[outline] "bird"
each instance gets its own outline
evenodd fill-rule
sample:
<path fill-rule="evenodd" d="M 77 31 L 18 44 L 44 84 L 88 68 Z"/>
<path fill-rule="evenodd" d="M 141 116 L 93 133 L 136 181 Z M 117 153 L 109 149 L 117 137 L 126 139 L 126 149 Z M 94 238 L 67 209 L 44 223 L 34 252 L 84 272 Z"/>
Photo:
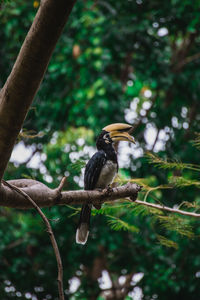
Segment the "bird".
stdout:
<path fill-rule="evenodd" d="M 121 141 L 125 141 L 135 143 L 134 139 L 129 133 L 134 129 L 131 125 L 123 123 L 114 123 L 104 127 L 98 137 L 96 143 L 97 151 L 91 158 L 86 165 L 84 175 L 84 190 L 99 190 L 104 189 L 110 186 L 114 179 L 118 171 L 118 165 L 117 154 L 114 147 L 115 143 Z M 84 204 L 81 209 L 79 221 L 76 233 L 76 243 L 84 245 L 87 241 L 89 233 L 90 221 L 91 212 L 92 206 L 91 204 Z M 101 208 L 97 206 L 96 208 Z"/>

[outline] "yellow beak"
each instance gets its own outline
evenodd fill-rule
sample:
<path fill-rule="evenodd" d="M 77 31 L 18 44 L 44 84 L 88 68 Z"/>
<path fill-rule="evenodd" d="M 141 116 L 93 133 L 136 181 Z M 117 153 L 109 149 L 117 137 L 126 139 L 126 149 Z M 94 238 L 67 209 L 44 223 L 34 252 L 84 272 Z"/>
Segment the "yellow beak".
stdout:
<path fill-rule="evenodd" d="M 133 137 L 131 136 L 126 132 L 112 131 L 114 132 L 110 132 L 110 136 L 111 138 L 114 142 L 121 141 L 128 141 L 135 144 L 135 141 Z"/>
<path fill-rule="evenodd" d="M 127 132 L 131 130 L 132 128 L 132 126 L 128 124 L 122 123 L 114 123 L 112 124 L 107 126 L 102 129 L 108 132 L 114 131 Z"/>
<path fill-rule="evenodd" d="M 121 141 L 128 141 L 135 144 L 135 140 L 134 139 L 128 132 L 132 130 L 133 127 L 131 125 L 123 123 L 116 123 L 109 125 L 102 129 L 110 133 L 110 137 L 114 142 Z"/>

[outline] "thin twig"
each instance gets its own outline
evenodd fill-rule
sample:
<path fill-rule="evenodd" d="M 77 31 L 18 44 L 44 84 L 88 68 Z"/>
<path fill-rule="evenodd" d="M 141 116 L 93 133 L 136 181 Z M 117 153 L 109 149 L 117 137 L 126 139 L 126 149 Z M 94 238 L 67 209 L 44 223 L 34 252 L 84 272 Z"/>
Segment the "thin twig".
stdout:
<path fill-rule="evenodd" d="M 199 214 L 192 212 L 185 211 L 173 208 L 152 203 L 146 202 L 140 200 L 136 200 L 135 203 L 136 203 L 147 206 L 161 210 L 172 212 L 172 213 L 176 213 L 184 215 L 193 217 L 200 218 L 200 214 Z"/>
<path fill-rule="evenodd" d="M 36 148 L 32 153 L 30 157 L 24 162 L 24 165 L 27 165 L 32 159 L 37 152 L 41 152 L 41 150 L 36 147 Z"/>
<path fill-rule="evenodd" d="M 177 70 L 178 70 L 183 67 L 187 64 L 188 64 L 200 58 L 200 53 L 197 53 L 193 55 L 185 58 L 185 59 L 177 64 L 176 69 Z"/>
<path fill-rule="evenodd" d="M 58 282 L 59 300 L 64 300 L 63 283 L 63 269 L 62 262 L 60 254 L 56 240 L 51 227 L 50 223 L 47 218 L 37 204 L 32 200 L 30 196 L 28 196 L 25 192 L 9 183 L 3 180 L 2 179 L 2 183 L 12 189 L 24 196 L 33 206 L 37 211 L 43 220 L 46 226 L 47 230 L 47 232 L 49 235 L 52 245 L 56 257 L 58 272 L 57 280 Z M 61 183 L 60 183 L 59 187 L 64 185 L 64 179 L 62 179 Z"/>
<path fill-rule="evenodd" d="M 63 188 L 67 177 L 63 177 L 61 181 L 60 182 L 59 186 L 57 188 L 57 192 L 58 190 L 61 194 L 61 192 Z"/>
<path fill-rule="evenodd" d="M 156 144 L 157 144 L 158 139 L 160 131 L 161 130 L 157 129 L 157 133 L 153 144 L 151 150 L 153 152 Z"/>

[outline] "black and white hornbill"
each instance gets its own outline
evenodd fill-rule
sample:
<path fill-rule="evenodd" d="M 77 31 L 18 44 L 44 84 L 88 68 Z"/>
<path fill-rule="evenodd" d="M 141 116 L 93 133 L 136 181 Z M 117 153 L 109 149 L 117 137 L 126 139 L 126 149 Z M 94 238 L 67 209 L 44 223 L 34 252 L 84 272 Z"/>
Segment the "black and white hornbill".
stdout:
<path fill-rule="evenodd" d="M 132 129 L 132 125 L 121 123 L 116 123 L 107 126 L 103 128 L 96 142 L 97 150 L 98 150 L 87 163 L 84 176 L 84 189 L 86 190 L 103 189 L 109 186 L 112 182 L 114 178 L 118 171 L 118 167 L 117 154 L 114 148 L 114 143 L 120 141 L 126 141 L 130 142 L 135 143 L 134 138 L 129 134 Z M 86 204 L 82 206 L 80 218 L 76 234 L 76 242 L 80 244 L 85 244 L 87 241 L 89 229 L 91 210 L 92 204 Z"/>

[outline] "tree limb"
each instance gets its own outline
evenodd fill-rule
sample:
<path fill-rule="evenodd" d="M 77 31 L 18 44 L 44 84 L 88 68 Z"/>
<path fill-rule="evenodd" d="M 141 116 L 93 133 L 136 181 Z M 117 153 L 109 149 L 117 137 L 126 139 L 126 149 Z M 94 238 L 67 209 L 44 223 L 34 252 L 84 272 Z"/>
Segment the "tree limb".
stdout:
<path fill-rule="evenodd" d="M 83 190 L 67 191 L 61 192 L 61 189 L 63 186 L 65 178 L 64 177 L 58 188 L 54 189 L 50 189 L 45 185 L 35 180 L 27 179 L 10 180 L 8 183 L 18 188 L 25 193 L 40 207 L 49 207 L 57 205 L 72 205 L 90 203 L 97 204 L 101 204 L 105 202 L 112 201 L 122 198 L 130 197 L 136 199 L 138 193 L 141 189 L 141 187 L 134 183 L 129 183 L 123 186 L 113 188 L 105 189 L 101 191 L 97 190 L 87 191 Z M 18 193 L 14 190 L 9 188 L 10 187 L 3 180 L 0 189 L 0 206 L 22 209 L 28 209 L 32 208 L 32 204 L 24 197 Z"/>
<path fill-rule="evenodd" d="M 172 213 L 176 213 L 187 216 L 193 217 L 200 218 L 200 214 L 194 212 L 190 212 L 181 210 L 175 208 L 171 208 L 169 207 L 147 202 L 146 201 L 136 200 L 135 203 L 142 205 L 143 205 L 157 209 L 167 211 Z"/>
<path fill-rule="evenodd" d="M 51 189 L 42 183 L 35 180 L 27 179 L 10 180 L 7 183 L 19 188 L 20 190 L 24 192 L 40 207 L 51 207 L 57 205 L 80 205 L 88 203 L 95 204 L 102 204 L 105 202 L 114 201 L 123 198 L 128 198 L 133 199 L 134 202 L 138 204 L 143 205 L 161 210 L 193 217 L 200 218 L 200 214 L 194 212 L 190 212 L 182 210 L 147 202 L 146 201 L 136 200 L 138 193 L 142 187 L 134 183 L 128 183 L 125 185 L 117 187 L 105 189 L 101 191 L 100 190 L 84 191 L 86 190 L 65 191 L 61 191 L 65 182 L 66 178 L 64 177 L 61 181 L 59 187 L 55 189 Z M 28 209 L 32 208 L 32 204 L 28 201 L 21 195 L 14 190 L 8 187 L 5 181 L 2 181 L 2 184 L 0 188 L 0 206 L 22 209 Z"/>

